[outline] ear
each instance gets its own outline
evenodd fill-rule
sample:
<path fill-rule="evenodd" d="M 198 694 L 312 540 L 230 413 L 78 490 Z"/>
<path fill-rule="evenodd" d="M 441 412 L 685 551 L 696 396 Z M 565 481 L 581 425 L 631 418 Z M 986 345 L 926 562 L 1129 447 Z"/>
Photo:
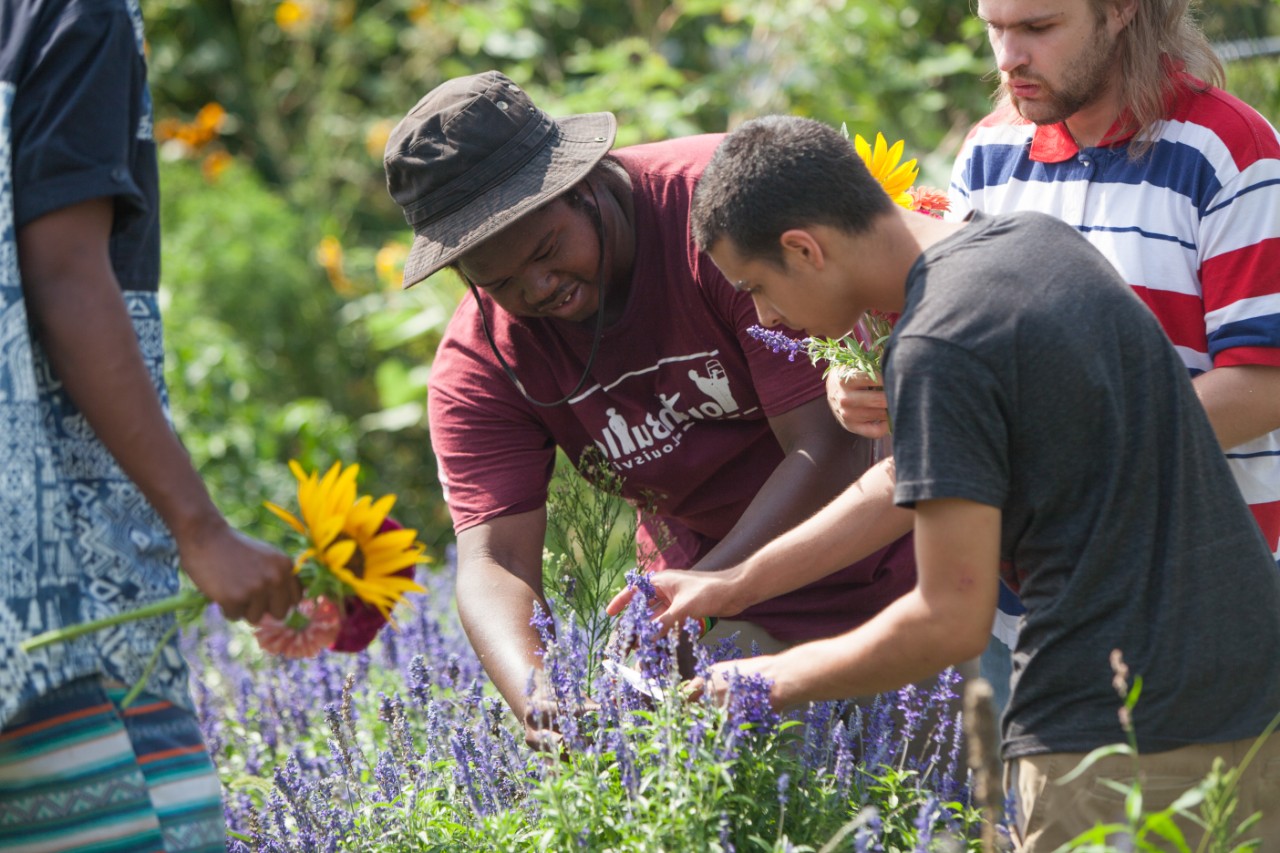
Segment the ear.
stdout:
<path fill-rule="evenodd" d="M 1143 0 L 1114 0 L 1108 17 L 1114 28 L 1114 32 L 1117 34 L 1128 26 L 1138 11 L 1138 4 Z"/>
<path fill-rule="evenodd" d="M 804 229 L 796 228 L 784 232 L 779 239 L 782 250 L 784 263 L 788 262 L 808 266 L 820 271 L 825 267 L 826 262 L 825 253 L 820 243 L 812 233 Z"/>

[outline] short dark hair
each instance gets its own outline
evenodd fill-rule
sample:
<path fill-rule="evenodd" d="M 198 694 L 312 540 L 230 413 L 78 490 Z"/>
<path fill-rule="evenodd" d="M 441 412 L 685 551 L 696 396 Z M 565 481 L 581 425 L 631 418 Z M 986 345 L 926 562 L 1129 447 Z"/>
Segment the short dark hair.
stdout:
<path fill-rule="evenodd" d="M 831 127 L 811 119 L 787 116 L 766 116 L 745 122 L 722 141 L 702 174 L 695 191 L 692 208 L 692 234 L 699 248 L 706 251 L 724 236 L 745 256 L 776 262 L 781 261 L 780 235 L 790 229 L 822 224 L 858 234 L 870 229 L 875 219 L 894 208 L 893 201 L 866 168 L 850 140 Z"/>

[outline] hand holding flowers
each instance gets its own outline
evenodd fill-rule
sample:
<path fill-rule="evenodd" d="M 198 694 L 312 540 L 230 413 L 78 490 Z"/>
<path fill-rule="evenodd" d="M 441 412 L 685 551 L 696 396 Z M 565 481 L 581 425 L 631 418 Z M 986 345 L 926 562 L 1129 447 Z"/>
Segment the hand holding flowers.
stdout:
<path fill-rule="evenodd" d="M 224 534 L 184 549 L 181 558 L 198 570 L 191 573 L 205 591 L 190 589 L 130 611 L 40 634 L 21 643 L 24 653 L 129 621 L 173 613 L 176 622 L 158 644 L 145 672 L 149 674 L 159 654 L 178 627 L 196 622 L 211 601 L 229 605 L 225 615 L 257 622 L 256 635 L 265 651 L 295 657 L 312 655 L 327 647 L 338 651 L 358 651 L 368 646 L 407 592 L 423 590 L 413 579 L 414 567 L 424 559 L 424 547 L 417 539 L 417 531 L 404 528 L 388 516 L 396 497 L 390 494 L 377 500 L 356 494 L 357 464 L 345 468 L 336 462 L 322 478 L 291 461 L 289 466 L 297 479 L 300 517 L 270 502 L 266 507 L 302 536 L 304 546 L 294 562 L 291 575 L 286 556 L 228 527 Z M 284 562 L 281 572 L 290 582 L 271 584 L 271 571 L 237 572 L 224 570 L 231 558 L 244 559 L 245 553 L 267 566 L 275 555 Z M 146 673 L 124 701 L 127 705 L 146 681 Z M 205 571 L 209 564 L 222 571 Z"/>

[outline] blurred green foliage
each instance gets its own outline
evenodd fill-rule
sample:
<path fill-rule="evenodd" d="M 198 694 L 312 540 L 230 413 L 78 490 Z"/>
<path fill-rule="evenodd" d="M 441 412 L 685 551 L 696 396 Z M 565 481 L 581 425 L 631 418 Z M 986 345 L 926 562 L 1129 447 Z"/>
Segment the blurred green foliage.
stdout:
<path fill-rule="evenodd" d="M 517 81 L 552 115 L 610 109 L 619 117 L 618 145 L 728 128 L 748 117 L 773 111 L 808 115 L 858 133 L 906 139 L 908 155 L 920 158 L 923 183 L 942 187 L 963 134 L 989 105 L 991 59 L 982 29 L 966 4 L 942 0 L 156 0 L 144 0 L 151 78 L 162 157 L 165 298 L 175 419 L 219 503 L 241 524 L 259 525 L 261 499 L 286 500 L 294 487 L 284 462 L 296 457 L 308 468 L 326 468 L 335 458 L 363 463 L 362 488 L 401 497 L 396 514 L 437 550 L 451 538 L 430 452 L 424 405 L 433 350 L 462 289 L 449 272 L 404 293 L 397 280 L 411 234 L 385 189 L 380 153 L 393 124 L 426 92 L 449 77 L 497 67 Z M 1275 0 L 1220 0 L 1204 7 L 1205 28 L 1218 41 L 1277 33 Z M 1232 64 L 1230 86 L 1274 120 L 1280 112 L 1280 63 L 1273 57 Z"/>

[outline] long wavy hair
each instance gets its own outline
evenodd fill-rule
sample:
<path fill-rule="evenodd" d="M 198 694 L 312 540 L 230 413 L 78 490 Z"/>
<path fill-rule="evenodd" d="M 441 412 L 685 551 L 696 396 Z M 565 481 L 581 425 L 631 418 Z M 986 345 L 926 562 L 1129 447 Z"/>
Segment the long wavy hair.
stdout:
<path fill-rule="evenodd" d="M 1118 37 L 1120 101 L 1124 109 L 1122 133 L 1136 133 L 1130 152 L 1132 157 L 1141 157 L 1154 143 L 1145 132 L 1165 117 L 1170 103 L 1189 87 L 1194 91 L 1201 91 L 1210 86 L 1223 87 L 1225 80 L 1224 69 L 1194 17 L 1195 0 L 1135 0 L 1136 12 Z M 1090 0 L 1094 13 L 1101 19 L 1117 0 Z M 1174 73 L 1179 67 L 1206 85 L 1197 85 Z"/>

